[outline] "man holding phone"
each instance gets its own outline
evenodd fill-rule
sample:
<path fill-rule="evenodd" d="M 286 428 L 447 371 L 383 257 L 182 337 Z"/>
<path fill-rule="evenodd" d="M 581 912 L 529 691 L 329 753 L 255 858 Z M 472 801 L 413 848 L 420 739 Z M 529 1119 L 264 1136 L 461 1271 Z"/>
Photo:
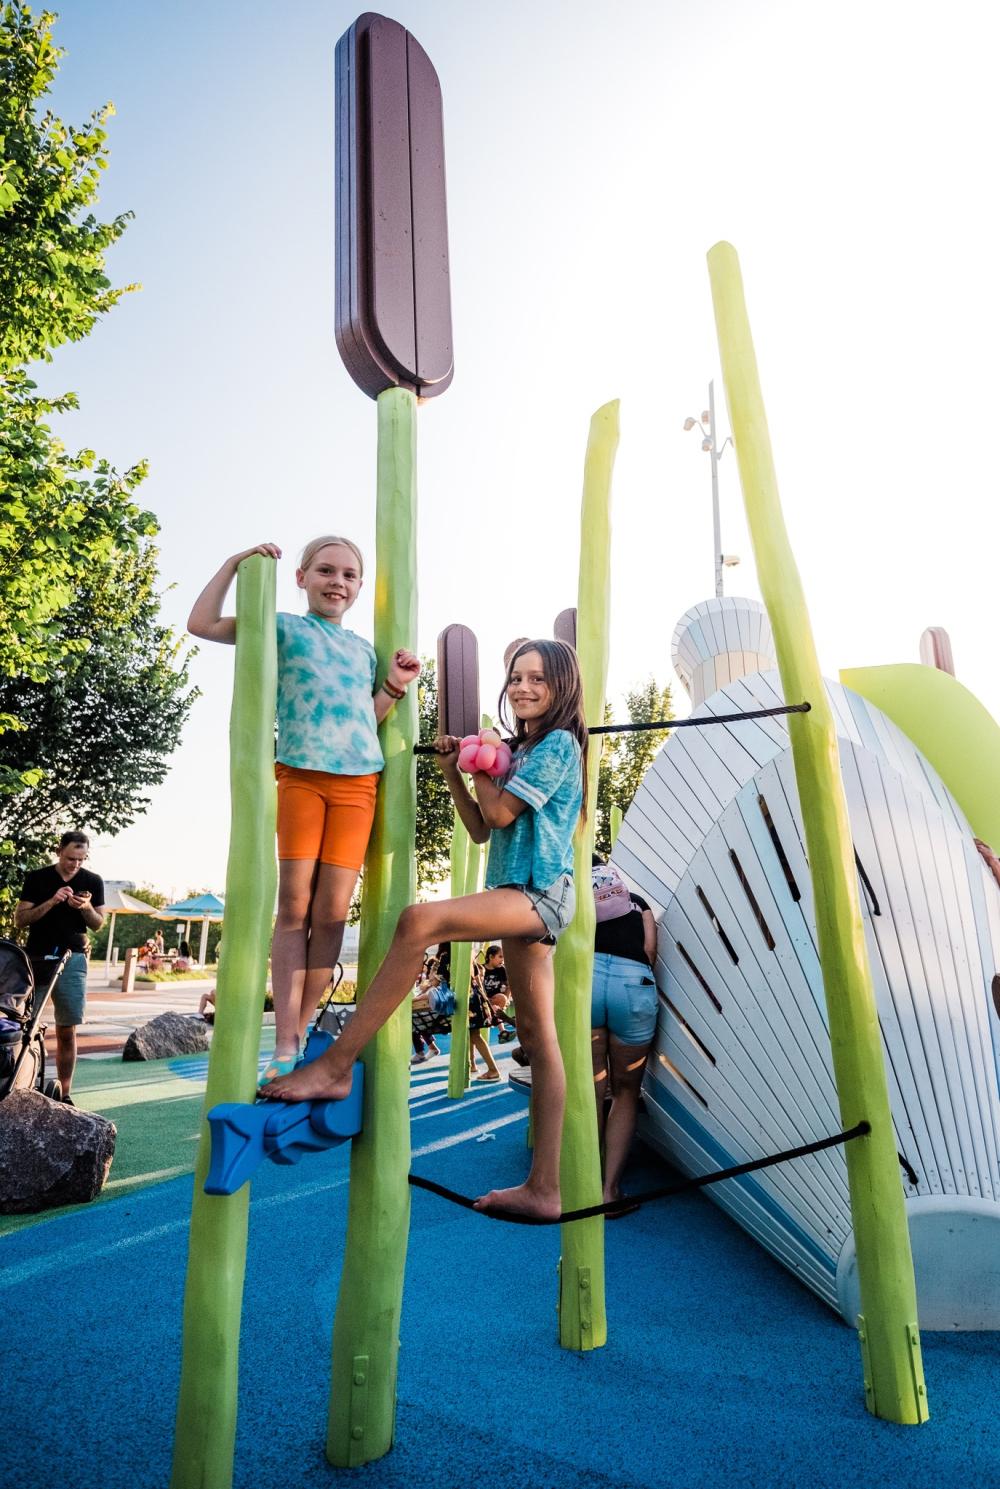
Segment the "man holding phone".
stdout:
<path fill-rule="evenodd" d="M 37 991 L 40 996 L 48 986 L 61 957 L 68 949 L 72 954 L 53 993 L 57 1046 L 57 1072 L 64 1100 L 71 1105 L 70 1092 L 77 1057 L 76 1028 L 84 1021 L 89 947 L 88 930 L 97 931 L 103 926 L 105 889 L 102 878 L 82 867 L 89 856 L 89 838 L 81 832 L 69 831 L 62 835 L 55 863 L 28 873 L 14 915 L 15 927 L 28 929 L 26 952 L 31 961 Z"/>

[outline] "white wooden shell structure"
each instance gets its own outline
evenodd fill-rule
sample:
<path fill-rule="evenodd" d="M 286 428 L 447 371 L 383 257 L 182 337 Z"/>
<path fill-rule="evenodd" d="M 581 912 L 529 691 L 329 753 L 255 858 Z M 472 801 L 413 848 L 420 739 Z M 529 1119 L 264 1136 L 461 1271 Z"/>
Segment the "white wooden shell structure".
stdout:
<path fill-rule="evenodd" d="M 692 607 L 682 616 L 675 629 L 671 645 L 673 665 L 695 707 L 731 681 L 746 674 L 766 670 L 776 665 L 771 625 L 766 610 L 759 602 L 745 598 L 727 597 L 708 600 Z"/>
<path fill-rule="evenodd" d="M 643 1135 L 685 1173 L 700 1174 L 791 1148 L 840 1130 L 801 817 L 785 719 L 773 719 L 675 731 L 652 765 L 621 827 L 614 862 L 654 909 L 659 925 L 657 976 L 661 1014 L 647 1070 Z M 875 707 L 837 683 L 826 683 L 835 716 L 899 1151 L 917 1173 L 916 1187 L 903 1178 L 917 1278 L 921 1326 L 929 1328 L 1000 1328 L 1000 1017 L 990 989 L 1000 964 L 1000 890 L 976 851 L 968 822 L 921 752 Z M 854 1324 L 859 1308 L 844 1151 L 836 1148 L 709 1188 L 706 1193 L 817 1294 Z M 726 713 L 778 705 L 783 701 L 776 671 L 747 675 L 716 691 L 695 713 Z"/>

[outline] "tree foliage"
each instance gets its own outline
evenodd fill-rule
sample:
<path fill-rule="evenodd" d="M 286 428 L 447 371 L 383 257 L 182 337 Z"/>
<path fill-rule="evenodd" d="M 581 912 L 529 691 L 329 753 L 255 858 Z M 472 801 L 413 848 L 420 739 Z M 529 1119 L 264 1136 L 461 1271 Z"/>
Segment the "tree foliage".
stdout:
<path fill-rule="evenodd" d="M 132 494 L 146 473 L 141 464 L 121 475 L 89 449 L 69 454 L 46 420 L 78 406 L 74 393 L 40 398 L 25 368 L 34 359 L 50 360 L 53 347 L 83 337 L 126 290 L 112 289 L 104 273 L 104 252 L 123 234 L 129 213 L 102 224 L 90 210 L 106 160 L 105 123 L 110 105 L 76 129 L 37 107 L 51 85 L 61 53 L 51 40 L 53 16 L 45 11 L 36 18 L 19 2 L 0 8 L 0 675 L 46 680 L 73 649 L 82 650 L 58 622 L 91 567 L 106 564 L 115 552 L 132 550 L 155 531 L 155 520 L 134 502 Z M 8 717 L 0 727 L 16 726 Z"/>
<path fill-rule="evenodd" d="M 626 812 L 659 748 L 668 736 L 669 729 L 605 735 L 599 772 L 595 840 L 596 851 L 607 857 L 611 851 L 611 807 L 616 806 Z M 645 682 L 636 684 L 625 696 L 627 719 L 614 720 L 610 704 L 605 707 L 605 723 L 617 722 L 650 723 L 674 717 L 671 686 L 660 686 L 651 675 Z"/>
<path fill-rule="evenodd" d="M 131 286 L 113 289 L 104 272 L 104 254 L 121 237 L 132 214 L 126 212 L 102 224 L 91 211 L 107 161 L 105 124 L 114 111 L 110 103 L 93 113 L 85 125 L 69 126 L 48 110 L 39 114 L 37 107 L 52 85 L 63 51 L 52 42 L 54 15 L 45 11 L 35 17 L 28 7 L 14 0 L 0 8 L 0 227 L 3 245 L 0 267 L 0 368 L 4 373 L 37 359 L 50 360 L 52 347 L 87 336 L 99 315 L 106 313 Z"/>
<path fill-rule="evenodd" d="M 418 892 L 422 892 L 440 882 L 449 873 L 454 817 L 454 804 L 443 775 L 431 755 L 417 755 L 416 859 Z M 428 740 L 438 735 L 438 697 L 435 661 L 424 658 L 418 685 L 418 705 L 419 739 Z"/>
<path fill-rule="evenodd" d="M 102 223 L 92 210 L 107 157 L 105 124 L 113 109 L 108 104 L 81 126 L 70 126 L 41 106 L 63 53 L 52 43 L 53 16 L 15 1 L 0 4 L 0 691 L 0 826 L 5 827 L 0 902 L 38 842 L 61 823 L 110 831 L 127 824 L 145 803 L 140 791 L 161 779 L 191 699 L 184 666 L 170 633 L 156 623 L 154 519 L 133 497 L 147 470 L 142 462 L 122 473 L 90 449 L 69 453 L 48 420 L 78 406 L 73 392 L 43 398 L 27 372 L 31 361 L 50 360 L 54 347 L 84 337 L 130 286 L 114 289 L 105 274 L 105 253 L 123 235 L 130 213 Z M 137 713 L 143 691 L 150 711 L 160 715 L 157 730 Z"/>
<path fill-rule="evenodd" d="M 83 641 L 85 649 L 70 651 L 56 675 L 43 683 L 27 677 L 0 678 L 0 710 L 18 717 L 20 730 L 0 734 L 0 766 L 11 776 L 28 773 L 34 784 L 0 797 L 0 828 L 15 850 L 0 862 L 0 887 L 15 890 L 22 870 L 46 854 L 56 834 L 81 824 L 102 833 L 114 833 L 131 824 L 148 804 L 147 788 L 162 782 L 196 693 L 188 687 L 187 661 L 171 631 L 159 623 L 155 548 L 146 544 L 138 552 L 111 559 L 79 586 L 75 600 L 60 617 L 60 630 L 71 642 Z"/>

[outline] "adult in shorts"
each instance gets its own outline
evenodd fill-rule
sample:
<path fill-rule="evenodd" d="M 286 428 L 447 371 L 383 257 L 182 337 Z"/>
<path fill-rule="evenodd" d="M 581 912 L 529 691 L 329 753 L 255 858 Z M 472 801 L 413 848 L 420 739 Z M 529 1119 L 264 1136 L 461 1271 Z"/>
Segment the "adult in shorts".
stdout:
<path fill-rule="evenodd" d="M 55 863 L 27 873 L 14 914 L 15 927 L 28 930 L 26 950 L 31 963 L 38 997 L 46 990 L 65 951 L 72 952 L 52 995 L 57 1045 L 56 1062 L 63 1100 L 72 1106 L 70 1094 L 77 1056 L 76 1028 L 85 1021 L 86 983 L 90 945 L 88 931 L 99 931 L 105 919 L 103 879 L 83 867 L 89 856 L 89 838 L 81 832 L 70 831 L 62 834 Z"/>
<path fill-rule="evenodd" d="M 651 971 L 656 956 L 657 936 L 655 920 L 647 902 L 635 893 L 628 895 L 629 907 L 626 914 L 596 923 L 592 1000 L 592 1052 L 599 1135 L 604 1151 L 603 1200 L 607 1202 L 620 1198 L 621 1179 L 635 1131 L 642 1078 L 655 1031 L 657 1018 L 657 990 Z"/>

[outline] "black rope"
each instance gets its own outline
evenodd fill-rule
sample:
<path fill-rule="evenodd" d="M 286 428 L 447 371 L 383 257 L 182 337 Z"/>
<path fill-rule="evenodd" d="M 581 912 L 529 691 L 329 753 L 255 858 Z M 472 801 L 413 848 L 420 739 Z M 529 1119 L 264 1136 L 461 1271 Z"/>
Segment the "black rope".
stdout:
<path fill-rule="evenodd" d="M 911 1186 L 915 1188 L 919 1186 L 919 1178 L 912 1166 L 902 1153 L 897 1153 L 897 1157 L 900 1165 L 903 1169 L 907 1179 Z"/>
<path fill-rule="evenodd" d="M 811 711 L 811 704 L 805 702 L 795 705 L 784 705 L 772 708 L 719 715 L 708 715 L 698 718 L 691 717 L 679 720 L 667 720 L 642 723 L 615 724 L 588 728 L 588 735 L 600 735 L 619 732 L 660 731 L 688 727 L 700 727 L 708 725 L 729 723 Z M 428 754 L 435 753 L 433 744 L 424 742 L 413 745 L 413 754 Z"/>
<path fill-rule="evenodd" d="M 564 1213 L 552 1220 L 499 1209 L 476 1211 L 490 1218 L 524 1225 L 547 1225 L 569 1223 L 597 1216 L 631 1212 L 646 1203 L 704 1187 L 842 1144 L 869 1133 L 871 1129 L 868 1121 L 861 1121 L 851 1129 L 791 1150 L 671 1185 L 633 1195 L 623 1196 L 617 1200 Z M 407 1176 L 409 1184 L 435 1194 L 468 1209 L 475 1209 L 475 1203 L 472 1199 L 437 1183 L 411 1173 Z"/>

